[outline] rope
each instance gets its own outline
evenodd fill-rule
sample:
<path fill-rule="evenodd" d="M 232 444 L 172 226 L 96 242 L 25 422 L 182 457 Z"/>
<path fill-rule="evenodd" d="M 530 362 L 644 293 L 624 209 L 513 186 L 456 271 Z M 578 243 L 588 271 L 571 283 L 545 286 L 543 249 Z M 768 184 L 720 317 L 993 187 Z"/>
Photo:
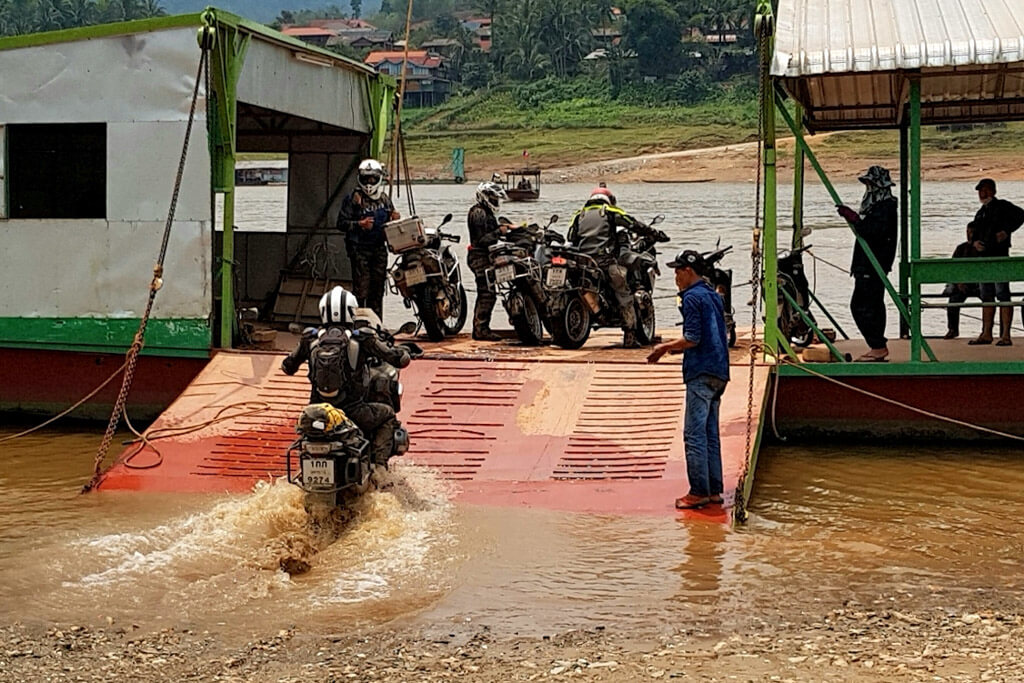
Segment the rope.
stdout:
<path fill-rule="evenodd" d="M 243 401 L 223 406 L 211 419 L 190 425 L 181 425 L 150 430 L 140 433 L 131 423 L 126 410 L 123 416 L 128 427 L 137 438 L 124 444 L 138 443 L 138 447 L 127 455 L 121 458 L 118 462 L 127 468 L 139 470 L 157 468 L 163 461 L 163 456 L 152 442 L 157 440 L 177 437 L 192 433 L 225 421 L 257 414 L 271 408 L 269 403 L 262 401 Z M 134 465 L 131 461 L 149 447 L 156 455 L 156 461 L 143 465 Z M 246 408 L 239 412 L 228 415 L 223 414 L 234 408 Z"/>
<path fill-rule="evenodd" d="M 776 360 L 779 365 L 783 364 L 798 368 L 805 373 L 832 383 L 855 392 L 927 417 L 977 431 L 1017 441 L 1024 442 L 1024 436 L 1017 435 L 997 430 L 936 413 L 901 402 L 861 388 L 828 376 L 808 368 L 805 364 L 792 361 L 787 357 L 772 353 L 770 349 L 766 349 Z"/>
<path fill-rule="evenodd" d="M 67 409 L 36 426 L 13 435 L 0 438 L 0 443 L 2 443 L 20 438 L 42 429 L 69 414 L 92 398 L 115 379 L 127 365 L 127 360 L 105 380 L 92 391 Z"/>
<path fill-rule="evenodd" d="M 146 306 L 137 331 L 131 345 L 126 353 L 125 370 L 121 388 L 115 403 L 104 435 L 95 457 L 93 478 L 83 487 L 82 493 L 92 490 L 100 480 L 102 467 L 122 414 L 124 413 L 127 397 L 133 381 L 138 358 L 144 344 L 145 333 L 157 293 L 162 286 L 163 266 L 165 259 L 184 172 L 200 87 L 203 80 L 203 71 L 207 64 L 208 49 L 203 45 L 201 52 L 186 129 L 183 147 L 178 167 L 167 219 L 158 258 L 154 267 Z"/>

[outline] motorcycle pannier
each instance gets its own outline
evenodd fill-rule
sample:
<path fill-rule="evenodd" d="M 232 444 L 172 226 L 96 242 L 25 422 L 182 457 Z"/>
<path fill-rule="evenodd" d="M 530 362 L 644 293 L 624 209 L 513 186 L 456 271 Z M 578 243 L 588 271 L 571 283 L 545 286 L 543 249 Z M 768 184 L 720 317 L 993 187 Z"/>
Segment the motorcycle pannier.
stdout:
<path fill-rule="evenodd" d="M 396 254 L 422 247 L 426 242 L 426 237 L 421 219 L 414 217 L 392 221 L 385 224 L 384 229 L 387 243 L 390 250 Z"/>

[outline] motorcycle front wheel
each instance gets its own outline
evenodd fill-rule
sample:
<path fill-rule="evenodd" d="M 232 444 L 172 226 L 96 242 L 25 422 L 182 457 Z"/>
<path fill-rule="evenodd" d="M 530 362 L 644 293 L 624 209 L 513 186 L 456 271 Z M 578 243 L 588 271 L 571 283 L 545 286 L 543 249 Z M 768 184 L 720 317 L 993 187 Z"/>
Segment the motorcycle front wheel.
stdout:
<path fill-rule="evenodd" d="M 639 343 L 646 346 L 653 343 L 657 334 L 656 325 L 656 314 L 652 296 L 649 291 L 643 290 L 637 294 L 634 301 L 636 321 L 636 336 Z"/>
<path fill-rule="evenodd" d="M 523 344 L 533 346 L 542 344 L 544 326 L 539 309 L 532 296 L 517 292 L 511 295 L 519 299 L 519 313 L 515 315 L 510 315 L 510 321 L 518 337 Z"/>
<path fill-rule="evenodd" d="M 468 313 L 468 301 L 466 293 L 461 283 L 449 288 L 446 315 L 439 314 L 438 318 L 444 334 L 448 336 L 453 336 L 459 333 L 466 324 Z"/>
<path fill-rule="evenodd" d="M 566 349 L 577 349 L 582 347 L 589 337 L 591 330 L 591 311 L 581 295 L 575 294 L 570 297 L 563 311 L 552 319 L 551 331 L 555 344 Z"/>

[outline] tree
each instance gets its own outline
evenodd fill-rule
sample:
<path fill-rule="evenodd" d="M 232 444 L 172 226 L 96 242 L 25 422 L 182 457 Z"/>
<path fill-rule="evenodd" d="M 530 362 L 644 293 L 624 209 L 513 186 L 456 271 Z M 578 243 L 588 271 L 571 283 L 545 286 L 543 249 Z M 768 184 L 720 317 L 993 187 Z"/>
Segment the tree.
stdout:
<path fill-rule="evenodd" d="M 350 3 L 352 11 L 352 18 L 359 18 L 361 14 L 362 0 L 350 0 Z"/>
<path fill-rule="evenodd" d="M 682 23 L 677 13 L 665 0 L 635 0 L 626 6 L 626 22 L 623 39 L 625 47 L 636 52 L 638 67 L 642 75 L 663 76 L 678 72 L 682 54 L 681 40 L 682 32 Z"/>

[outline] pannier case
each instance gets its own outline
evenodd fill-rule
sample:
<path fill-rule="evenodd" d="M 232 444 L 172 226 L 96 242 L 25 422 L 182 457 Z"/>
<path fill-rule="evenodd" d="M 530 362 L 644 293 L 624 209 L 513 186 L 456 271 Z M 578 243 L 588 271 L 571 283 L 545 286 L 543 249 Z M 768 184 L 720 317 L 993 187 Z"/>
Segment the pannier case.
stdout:
<path fill-rule="evenodd" d="M 414 216 L 414 217 L 392 221 L 385 224 L 384 229 L 387 243 L 390 250 L 396 254 L 422 247 L 427 242 L 422 220 Z"/>

